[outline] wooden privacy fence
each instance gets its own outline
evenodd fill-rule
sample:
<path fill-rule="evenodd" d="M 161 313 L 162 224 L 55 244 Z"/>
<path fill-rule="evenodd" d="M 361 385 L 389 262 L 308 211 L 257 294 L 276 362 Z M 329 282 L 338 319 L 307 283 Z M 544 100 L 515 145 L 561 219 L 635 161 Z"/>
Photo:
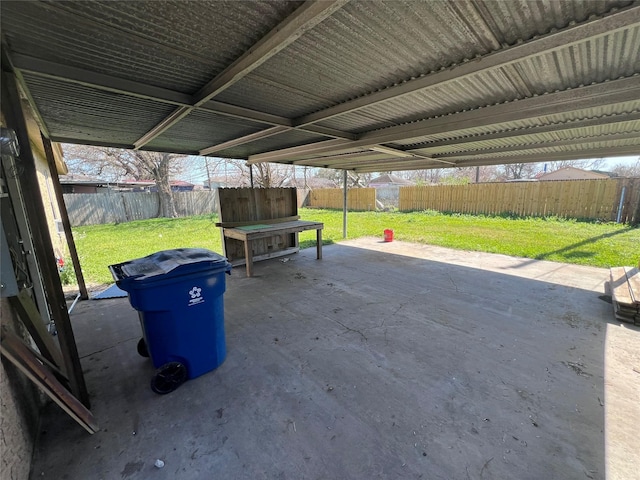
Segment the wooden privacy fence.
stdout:
<path fill-rule="evenodd" d="M 621 179 L 545 181 L 459 185 L 443 185 L 404 187 L 400 188 L 399 210 L 404 211 L 437 210 L 437 211 L 476 214 L 513 214 L 521 216 L 557 216 L 573 218 L 617 221 L 621 199 L 620 221 L 624 223 L 639 222 L 640 178 Z"/>
<path fill-rule="evenodd" d="M 113 223 L 118 223 L 159 217 L 159 202 L 157 193 L 131 192 L 109 192 L 107 193 L 85 194 L 64 194 L 64 201 L 68 212 L 71 225 L 78 226 Z M 213 191 L 197 191 L 193 192 L 173 192 L 177 215 L 182 216 L 187 216 L 217 213 L 217 193 Z"/>
<path fill-rule="evenodd" d="M 343 209 L 343 190 L 338 188 L 329 188 L 327 189 L 315 189 L 310 192 L 308 198 L 308 206 L 314 208 Z M 376 188 L 356 188 L 348 190 L 347 199 L 347 209 L 353 211 L 367 211 L 376 209 Z"/>

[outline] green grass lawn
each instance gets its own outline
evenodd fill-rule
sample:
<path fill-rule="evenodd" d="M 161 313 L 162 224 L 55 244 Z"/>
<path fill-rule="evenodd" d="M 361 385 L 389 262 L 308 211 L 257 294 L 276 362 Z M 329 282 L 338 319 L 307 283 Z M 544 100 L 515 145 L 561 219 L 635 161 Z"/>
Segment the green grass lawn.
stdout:
<path fill-rule="evenodd" d="M 460 249 L 504 254 L 514 256 L 601 267 L 637 265 L 640 258 L 640 229 L 612 223 L 583 222 L 574 220 L 531 218 L 509 218 L 427 212 L 399 213 L 377 212 L 350 212 L 348 216 L 348 238 L 367 236 L 383 237 L 383 229 L 394 229 L 394 239 Z M 109 283 L 113 281 L 106 266 L 147 255 L 160 250 L 184 247 L 201 247 L 222 253 L 219 229 L 214 224 L 217 220 L 215 215 L 173 219 L 155 219 L 118 224 L 77 227 L 73 229 L 76 244 L 87 283 Z M 328 244 L 342 239 L 342 211 L 300 209 L 300 219 L 324 222 L 323 240 Z M 299 234 L 302 248 L 315 245 L 315 230 Z"/>

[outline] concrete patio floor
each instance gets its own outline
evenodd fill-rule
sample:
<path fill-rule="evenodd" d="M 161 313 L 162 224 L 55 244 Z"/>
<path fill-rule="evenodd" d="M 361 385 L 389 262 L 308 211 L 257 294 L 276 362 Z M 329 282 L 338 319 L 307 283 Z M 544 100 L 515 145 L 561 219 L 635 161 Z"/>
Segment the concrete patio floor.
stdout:
<path fill-rule="evenodd" d="M 613 321 L 612 306 L 601 298 L 609 270 L 395 242 L 382 244 L 379 239 L 358 239 L 324 247 L 324 260 L 316 261 L 314 248 L 283 260 L 256 263 L 254 277 L 246 279 L 243 268 L 233 269 L 224 298 L 228 356 L 219 369 L 187 382 L 171 394 L 160 396 L 150 391 L 151 362 L 135 352 L 140 333 L 138 317 L 126 299 L 80 301 L 71 316 L 99 431 L 91 436 L 53 404 L 45 408 L 31 479 L 373 479 L 377 478 L 476 479 L 631 479 L 640 467 L 637 446 L 640 334 L 637 328 Z M 160 469 L 153 466 L 157 458 L 166 464 Z"/>

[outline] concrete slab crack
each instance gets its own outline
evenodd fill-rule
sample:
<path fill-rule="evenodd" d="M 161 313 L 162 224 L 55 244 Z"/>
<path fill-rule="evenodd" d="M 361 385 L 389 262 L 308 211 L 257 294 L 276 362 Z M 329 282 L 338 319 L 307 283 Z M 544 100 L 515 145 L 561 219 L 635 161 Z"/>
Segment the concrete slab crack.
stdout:
<path fill-rule="evenodd" d="M 359 330 L 350 328 L 339 321 L 337 320 L 333 320 L 345 329 L 352 332 L 356 333 L 360 334 L 366 343 L 368 340 L 366 336 Z"/>

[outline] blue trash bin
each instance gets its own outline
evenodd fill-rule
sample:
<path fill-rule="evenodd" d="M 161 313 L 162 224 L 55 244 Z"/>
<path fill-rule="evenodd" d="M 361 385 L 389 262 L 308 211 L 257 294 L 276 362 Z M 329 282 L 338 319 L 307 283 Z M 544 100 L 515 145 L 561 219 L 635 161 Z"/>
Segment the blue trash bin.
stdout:
<path fill-rule="evenodd" d="M 145 346 L 155 368 L 159 369 L 152 381 L 152 389 L 158 393 L 168 393 L 176 388 L 185 380 L 197 377 L 216 368 L 224 362 L 226 355 L 226 345 L 224 329 L 224 308 L 223 297 L 226 287 L 225 273 L 230 273 L 231 265 L 225 257 L 206 249 L 184 248 L 157 252 L 149 256 L 110 266 L 110 270 L 119 288 L 128 293 L 130 303 L 139 313 Z"/>

